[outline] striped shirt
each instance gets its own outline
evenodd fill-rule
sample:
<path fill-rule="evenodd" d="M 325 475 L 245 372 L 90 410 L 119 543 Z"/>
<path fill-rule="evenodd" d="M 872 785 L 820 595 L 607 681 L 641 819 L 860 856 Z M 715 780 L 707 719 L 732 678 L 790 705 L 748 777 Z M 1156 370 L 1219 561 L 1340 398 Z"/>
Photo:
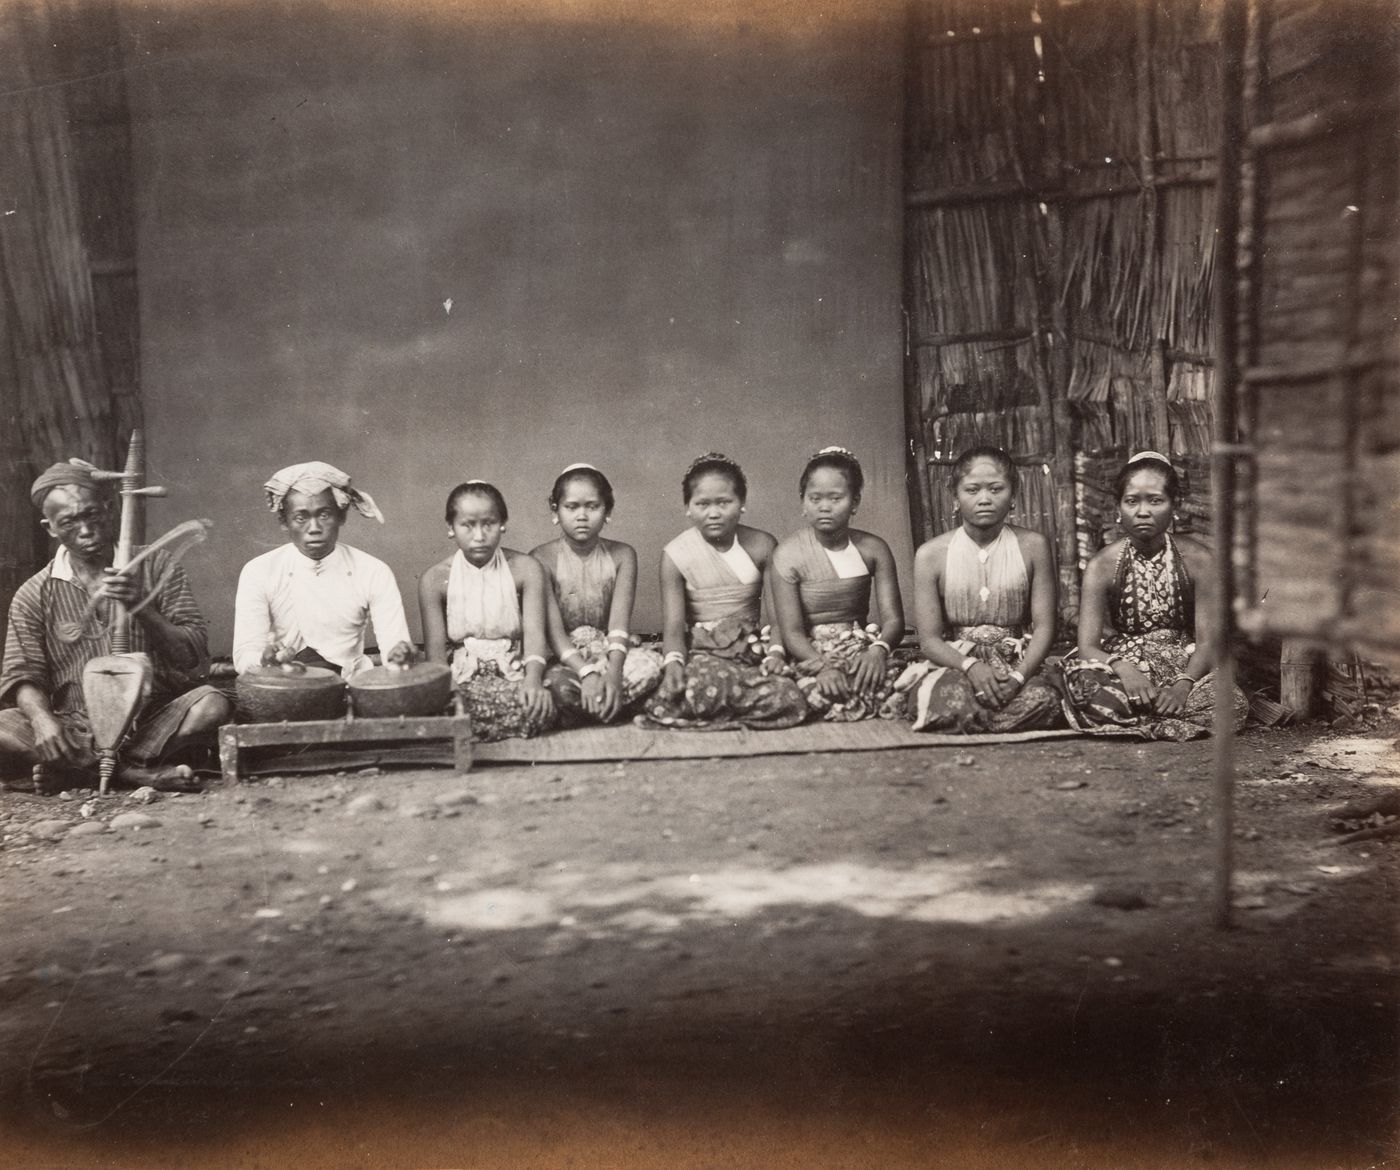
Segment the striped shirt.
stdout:
<path fill-rule="evenodd" d="M 52 709 L 58 714 L 83 712 L 82 669 L 89 660 L 110 653 L 111 635 L 101 606 L 80 639 L 68 643 L 57 636 L 59 624 L 80 622 L 91 595 L 74 576 L 67 550 L 60 547 L 52 562 L 20 586 L 11 601 L 3 661 L 0 667 L 0 707 L 14 706 L 14 692 L 21 683 L 29 682 L 48 695 Z M 130 619 L 130 650 L 149 653 L 154 667 L 153 691 L 146 708 L 153 710 L 196 684 L 208 668 L 207 624 L 196 605 L 184 570 L 162 550 L 140 565 L 142 597 L 148 595 L 167 568 L 171 574 L 149 605 L 175 626 L 198 662 L 190 671 L 180 670 L 154 649 L 139 617 Z"/>

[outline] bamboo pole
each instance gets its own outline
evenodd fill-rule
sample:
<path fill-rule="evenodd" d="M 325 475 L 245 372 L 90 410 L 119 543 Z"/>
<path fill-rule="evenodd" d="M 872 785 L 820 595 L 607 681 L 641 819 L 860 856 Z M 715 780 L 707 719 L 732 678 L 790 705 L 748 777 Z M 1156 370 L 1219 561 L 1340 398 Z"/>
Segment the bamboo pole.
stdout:
<path fill-rule="evenodd" d="M 1151 288 L 1153 297 L 1160 298 L 1162 235 L 1160 197 L 1157 181 L 1157 162 L 1160 146 L 1155 107 L 1154 54 L 1155 44 L 1154 0 L 1139 0 L 1136 23 L 1135 66 L 1137 130 L 1139 164 L 1143 187 L 1141 191 L 1145 262 L 1139 278 Z M 1151 430 L 1148 445 L 1162 452 L 1170 452 L 1170 428 L 1167 401 L 1169 371 L 1164 349 L 1166 338 L 1154 337 L 1150 355 L 1148 384 Z"/>
<path fill-rule="evenodd" d="M 1214 903 L 1216 927 L 1229 928 L 1232 919 L 1233 817 L 1235 742 L 1232 701 L 1237 631 L 1234 618 L 1235 457 L 1238 371 L 1238 249 L 1243 123 L 1243 83 L 1246 0 L 1227 0 L 1222 18 L 1222 39 L 1220 59 L 1222 104 L 1218 217 L 1218 262 L 1215 295 L 1216 364 L 1215 443 L 1212 452 L 1213 475 L 1214 547 L 1217 577 L 1214 620 L 1217 638 L 1216 699 L 1213 723 L 1215 832 L 1214 837 L 1215 868 Z"/>
<path fill-rule="evenodd" d="M 910 216 L 930 213 L 914 210 L 908 203 L 903 231 L 903 265 L 904 395 L 906 443 L 906 487 L 912 532 L 916 547 L 935 534 L 934 507 L 929 480 L 926 432 L 919 367 L 920 355 L 912 340 L 911 313 L 917 308 L 918 286 L 916 271 L 918 261 L 909 224 Z M 915 4 L 906 7 L 905 18 L 903 159 L 907 165 L 913 149 L 916 127 L 916 111 L 919 98 L 920 63 L 917 42 L 920 25 Z"/>
<path fill-rule="evenodd" d="M 1037 366 L 1044 366 L 1043 408 L 1047 415 L 1051 444 L 1052 500 L 1055 519 L 1055 548 L 1061 597 L 1061 613 L 1075 617 L 1080 579 L 1074 459 L 1074 426 L 1067 399 L 1070 378 L 1072 324 L 1066 291 L 1064 210 L 1058 204 L 1048 201 L 1042 216 L 1045 264 L 1036 274 L 1037 323 L 1042 335 Z M 1042 81 L 1036 88 L 1037 121 L 1043 128 L 1037 160 L 1037 176 L 1042 186 L 1059 187 L 1063 180 L 1062 126 L 1055 110 L 1047 98 L 1049 84 L 1058 73 L 1068 77 L 1069 69 L 1057 69 L 1054 5 L 1044 10 Z"/>

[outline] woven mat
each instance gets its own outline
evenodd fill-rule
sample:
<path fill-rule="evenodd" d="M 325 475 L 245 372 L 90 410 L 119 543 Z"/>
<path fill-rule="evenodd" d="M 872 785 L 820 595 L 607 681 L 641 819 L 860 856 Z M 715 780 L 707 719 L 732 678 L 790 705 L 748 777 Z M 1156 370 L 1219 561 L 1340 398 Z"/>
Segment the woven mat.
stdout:
<path fill-rule="evenodd" d="M 784 730 L 690 731 L 644 729 L 633 726 L 584 728 L 561 731 L 530 739 L 513 739 L 473 746 L 474 761 L 501 763 L 549 763 L 653 759 L 681 759 L 941 747 L 967 747 L 981 744 L 1022 742 L 1076 737 L 1079 733 L 1069 729 L 1034 731 L 1002 734 L 954 735 L 913 732 L 902 722 L 871 720 L 849 723 L 817 723 Z"/>

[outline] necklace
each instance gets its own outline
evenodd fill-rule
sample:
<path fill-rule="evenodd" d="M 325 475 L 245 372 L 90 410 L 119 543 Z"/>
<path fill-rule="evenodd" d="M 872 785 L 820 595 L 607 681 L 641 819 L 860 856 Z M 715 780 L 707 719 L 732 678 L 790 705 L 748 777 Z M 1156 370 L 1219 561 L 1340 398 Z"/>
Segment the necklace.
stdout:
<path fill-rule="evenodd" d="M 979 585 L 978 596 L 985 605 L 991 594 L 988 565 L 992 555 L 999 546 L 1005 535 L 1004 526 L 994 539 L 984 546 L 980 546 L 970 537 L 966 537 L 973 546 L 979 565 Z"/>

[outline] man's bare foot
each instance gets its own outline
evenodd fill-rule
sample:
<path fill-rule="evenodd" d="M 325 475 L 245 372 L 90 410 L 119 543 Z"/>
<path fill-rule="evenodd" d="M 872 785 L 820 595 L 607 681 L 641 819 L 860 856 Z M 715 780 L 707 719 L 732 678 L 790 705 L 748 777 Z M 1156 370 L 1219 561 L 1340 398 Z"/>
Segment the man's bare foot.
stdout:
<path fill-rule="evenodd" d="M 121 787 L 137 788 L 147 786 L 161 791 L 198 792 L 202 786 L 189 766 L 181 764 L 150 767 L 132 764 L 126 764 L 119 769 L 117 777 Z"/>

